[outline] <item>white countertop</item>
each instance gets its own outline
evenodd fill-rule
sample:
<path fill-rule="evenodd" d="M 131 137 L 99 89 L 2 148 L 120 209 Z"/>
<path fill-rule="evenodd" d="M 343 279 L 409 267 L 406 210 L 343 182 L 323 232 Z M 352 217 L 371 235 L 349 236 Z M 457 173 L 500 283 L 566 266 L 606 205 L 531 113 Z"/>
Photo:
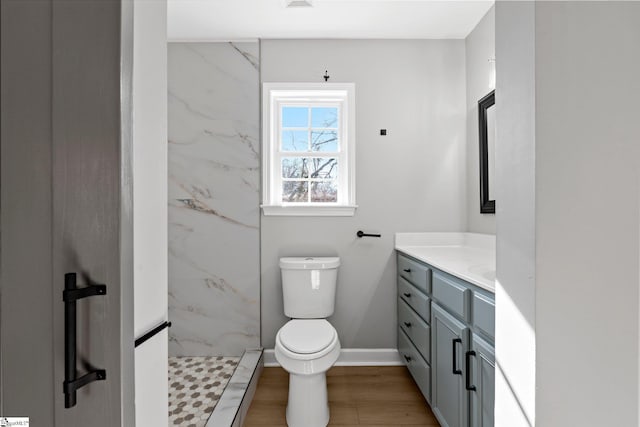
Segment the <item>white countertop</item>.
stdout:
<path fill-rule="evenodd" d="M 395 249 L 443 271 L 453 275 L 491 292 L 495 292 L 495 236 L 491 235 L 471 233 L 395 233 Z"/>

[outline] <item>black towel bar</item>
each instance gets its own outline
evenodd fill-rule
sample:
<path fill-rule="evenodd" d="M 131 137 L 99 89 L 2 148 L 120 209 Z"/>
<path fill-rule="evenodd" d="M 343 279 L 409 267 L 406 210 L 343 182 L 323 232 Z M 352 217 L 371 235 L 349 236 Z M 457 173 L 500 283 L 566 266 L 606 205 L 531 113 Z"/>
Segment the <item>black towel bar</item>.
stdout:
<path fill-rule="evenodd" d="M 135 347 L 137 347 L 145 342 L 157 334 L 164 329 L 172 326 L 172 323 L 170 321 L 166 321 L 161 324 L 157 326 L 150 331 L 146 333 L 142 336 L 135 340 Z"/>
<path fill-rule="evenodd" d="M 367 237 L 381 237 L 381 234 L 371 234 L 365 233 L 361 230 L 359 230 L 356 235 L 357 235 L 358 238 Z"/>

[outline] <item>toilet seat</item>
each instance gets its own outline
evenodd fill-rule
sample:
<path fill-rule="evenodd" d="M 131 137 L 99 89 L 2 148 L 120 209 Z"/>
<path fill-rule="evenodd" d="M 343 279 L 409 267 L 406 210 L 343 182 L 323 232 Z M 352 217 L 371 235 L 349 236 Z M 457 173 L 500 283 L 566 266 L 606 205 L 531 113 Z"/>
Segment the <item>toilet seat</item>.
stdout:
<path fill-rule="evenodd" d="M 306 361 L 318 360 L 340 347 L 338 334 L 330 323 L 323 319 L 292 319 L 278 331 L 276 338 L 276 352 L 285 357 L 291 360 Z M 312 352 L 306 353 L 291 350 L 291 348 L 307 351 L 317 350 Z M 321 331 L 317 336 L 309 332 L 314 330 Z M 313 325 L 313 328 L 306 327 Z"/>
<path fill-rule="evenodd" d="M 307 355 L 320 352 L 330 346 L 335 339 L 337 333 L 331 324 L 323 319 L 295 319 L 290 321 L 281 328 L 279 332 L 279 339 L 283 346 L 288 350 L 294 353 Z"/>

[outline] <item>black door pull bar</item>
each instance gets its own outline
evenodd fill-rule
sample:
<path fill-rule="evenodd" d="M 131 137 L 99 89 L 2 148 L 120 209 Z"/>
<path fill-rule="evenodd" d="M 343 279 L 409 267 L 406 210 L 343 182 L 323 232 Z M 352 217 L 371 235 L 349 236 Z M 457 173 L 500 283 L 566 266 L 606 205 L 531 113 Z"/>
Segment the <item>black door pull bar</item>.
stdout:
<path fill-rule="evenodd" d="M 106 295 L 106 285 L 100 284 L 92 285 L 82 288 L 77 288 L 77 280 L 76 273 L 67 273 L 65 276 L 65 288 L 63 292 L 63 299 L 65 306 L 65 323 L 64 328 L 65 338 L 65 380 L 63 383 L 63 389 L 65 396 L 65 408 L 70 408 L 76 405 L 76 393 L 78 389 L 92 382 L 106 379 L 106 371 L 103 369 L 94 369 L 79 378 L 77 376 L 76 362 L 77 360 L 77 327 L 76 304 L 77 300 L 92 296 Z"/>

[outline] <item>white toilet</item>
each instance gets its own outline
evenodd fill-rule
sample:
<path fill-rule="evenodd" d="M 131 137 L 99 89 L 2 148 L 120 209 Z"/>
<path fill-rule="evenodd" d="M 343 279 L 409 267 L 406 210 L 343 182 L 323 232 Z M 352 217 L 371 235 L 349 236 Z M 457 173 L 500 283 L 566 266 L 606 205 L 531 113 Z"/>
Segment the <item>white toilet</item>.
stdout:
<path fill-rule="evenodd" d="M 276 337 L 275 352 L 276 359 L 289 374 L 289 394 L 286 414 L 288 427 L 326 427 L 330 417 L 328 403 L 326 381 L 326 371 L 337 361 L 340 351 L 340 345 L 336 329 L 325 319 L 334 313 L 337 271 L 341 261 L 336 257 L 309 257 L 305 258 L 280 258 L 285 315 L 291 318 L 278 332 Z"/>

